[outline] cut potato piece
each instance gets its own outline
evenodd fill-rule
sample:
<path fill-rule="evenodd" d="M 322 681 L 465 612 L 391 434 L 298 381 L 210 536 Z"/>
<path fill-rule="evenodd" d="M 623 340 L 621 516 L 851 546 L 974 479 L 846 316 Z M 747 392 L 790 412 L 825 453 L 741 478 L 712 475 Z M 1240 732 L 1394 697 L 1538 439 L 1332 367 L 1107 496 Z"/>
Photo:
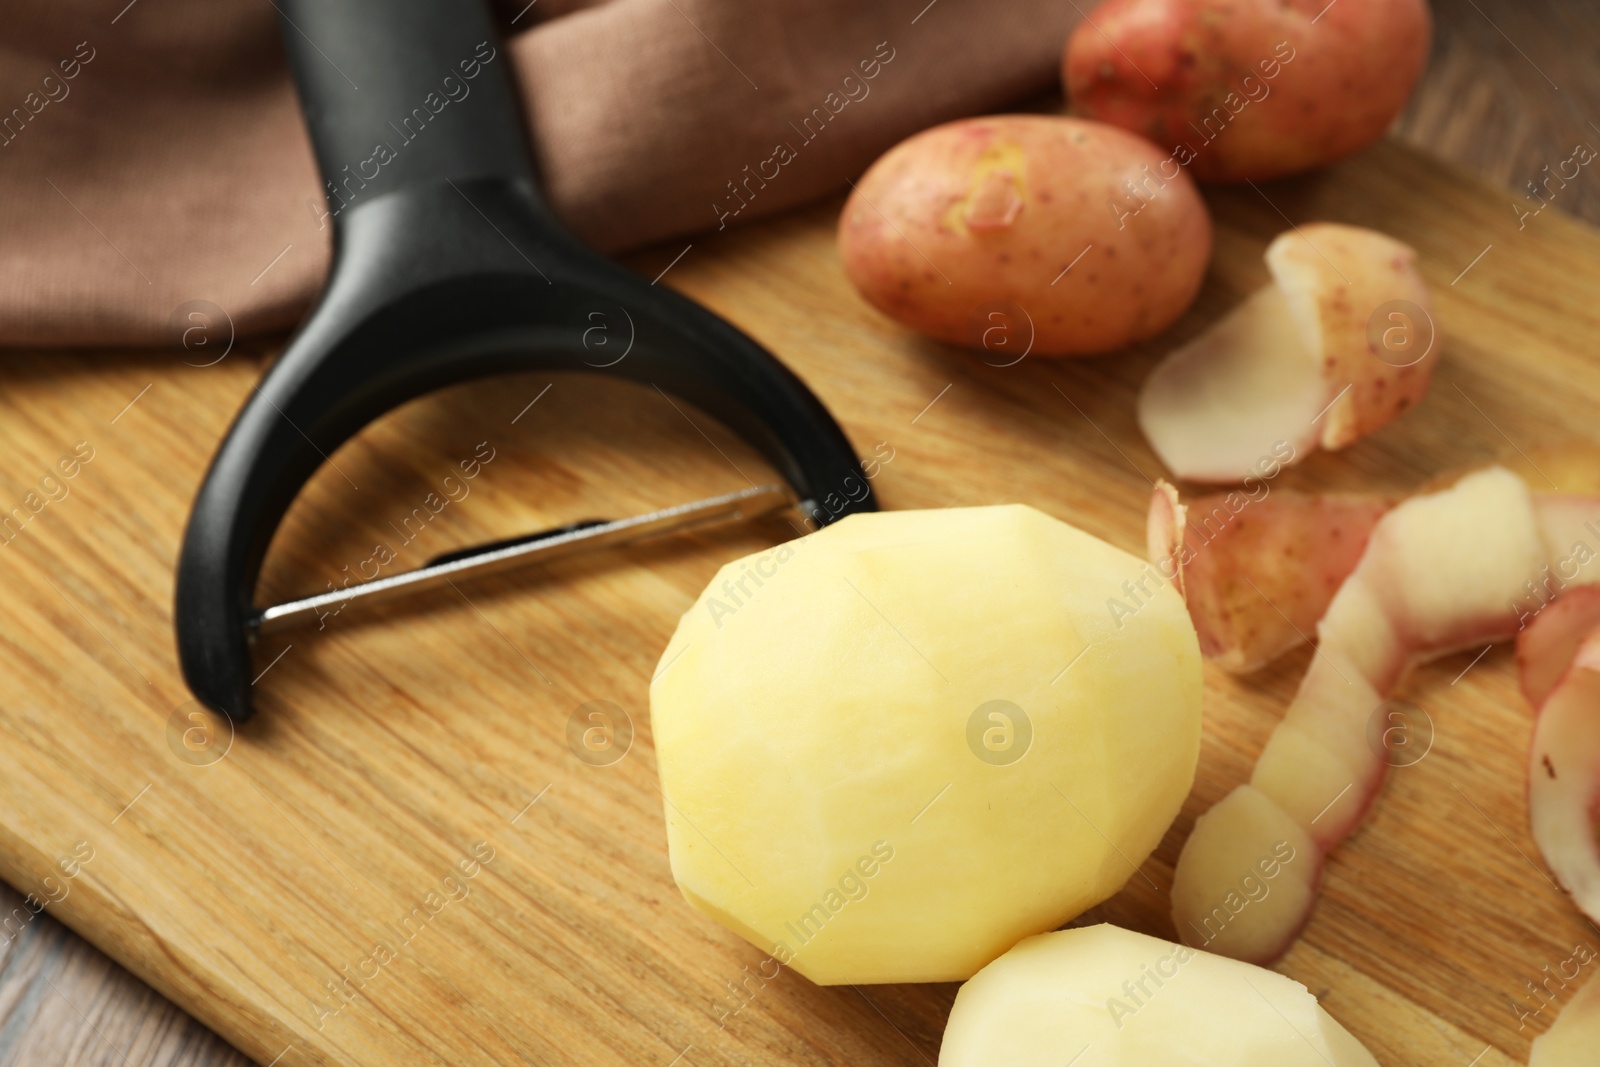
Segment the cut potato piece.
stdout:
<path fill-rule="evenodd" d="M 1312 223 L 1277 237 L 1265 254 L 1274 283 L 1256 293 L 1203 334 L 1168 356 L 1149 376 L 1139 396 L 1138 420 L 1156 453 L 1177 477 L 1193 481 L 1225 483 L 1244 480 L 1276 448 L 1291 448 L 1290 462 L 1301 460 L 1315 448 L 1340 449 L 1398 416 L 1426 394 L 1438 349 L 1428 295 L 1410 247 L 1375 231 L 1331 223 Z"/>
<path fill-rule="evenodd" d="M 1025 936 L 1054 928 L 1116 892 L 1157 845 L 1190 789 L 1199 751 L 1201 675 L 1197 641 L 1180 597 L 1143 561 L 1028 507 L 1000 507 L 854 515 L 801 540 L 725 566 L 682 619 L 651 684 L 651 712 L 674 876 L 689 902 L 818 984 L 964 980 Z"/>
<path fill-rule="evenodd" d="M 1153 528 L 1180 507 L 1186 527 L 1175 557 L 1181 563 L 1184 595 L 1205 656 L 1231 672 L 1252 672 L 1301 643 L 1322 617 L 1340 585 L 1359 561 L 1373 526 L 1391 505 L 1381 498 L 1351 494 L 1305 494 L 1282 490 L 1261 497 L 1258 490 L 1197 498 L 1185 505 L 1161 500 L 1158 487 L 1149 520 Z M 1151 541 L 1152 564 L 1163 567 L 1159 543 Z"/>
<path fill-rule="evenodd" d="M 1174 883 L 1174 917 L 1183 938 L 1195 944 L 1192 917 L 1209 912 L 1244 856 L 1297 827 L 1317 850 L 1329 850 L 1353 829 L 1382 784 L 1389 750 L 1372 739 L 1372 718 L 1414 665 L 1454 650 L 1507 639 L 1518 631 L 1518 594 L 1543 564 L 1546 552 L 1526 485 L 1508 470 L 1496 467 L 1468 474 L 1448 488 L 1403 502 L 1376 522 L 1359 563 L 1340 588 L 1318 627 L 1318 653 L 1289 711 L 1259 762 L 1252 786 L 1242 787 L 1200 821 L 1180 856 Z M 1286 950 L 1310 916 L 1316 882 L 1304 872 L 1320 870 L 1319 855 L 1294 868 L 1295 877 L 1309 879 L 1304 897 L 1277 896 L 1273 905 L 1245 910 L 1209 948 L 1257 962 L 1267 962 Z M 1303 899 L 1305 912 L 1287 905 Z"/>
<path fill-rule="evenodd" d="M 1159 1065 L 1169 1067 L 1376 1067 L 1376 1061 L 1299 983 L 1269 970 L 1108 925 L 1046 933 L 1023 941 L 963 985 L 956 996 L 939 1055 L 939 1067 L 1097 1067 L 1101 1065 Z"/>
<path fill-rule="evenodd" d="M 1532 1046 L 1528 1067 L 1594 1067 L 1600 1045 L 1600 978 L 1591 978 L 1561 1010 L 1548 1031 L 1535 1039 Z"/>

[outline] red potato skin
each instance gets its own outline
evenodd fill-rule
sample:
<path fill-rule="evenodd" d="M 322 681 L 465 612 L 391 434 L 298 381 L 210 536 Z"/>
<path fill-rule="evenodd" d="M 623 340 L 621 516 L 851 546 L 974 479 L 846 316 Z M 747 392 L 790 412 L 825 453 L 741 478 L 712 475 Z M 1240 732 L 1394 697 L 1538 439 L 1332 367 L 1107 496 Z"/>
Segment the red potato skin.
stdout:
<path fill-rule="evenodd" d="M 1600 881 L 1600 763 L 1584 742 L 1572 736 L 1573 717 L 1586 733 L 1600 732 L 1600 707 L 1595 704 L 1594 677 L 1600 674 L 1600 630 L 1575 631 L 1576 616 L 1554 624 L 1568 632 L 1536 649 L 1525 649 L 1519 640 L 1519 653 L 1525 693 L 1532 688 L 1527 672 L 1530 657 L 1545 656 L 1535 664 L 1542 672 L 1553 673 L 1560 667 L 1558 679 L 1537 703 L 1528 777 L 1528 806 L 1534 839 L 1556 879 L 1591 922 L 1600 922 L 1600 899 L 1595 891 Z M 1565 793 L 1565 786 L 1576 779 L 1578 794 Z M 1562 792 L 1550 792 L 1550 786 L 1561 780 Z M 1555 657 L 1567 656 L 1564 665 Z M 1575 639 L 1575 647 L 1562 647 Z"/>
<path fill-rule="evenodd" d="M 1146 530 L 1148 560 L 1156 567 L 1163 578 L 1170 578 L 1179 594 L 1187 601 L 1188 595 L 1184 572 L 1187 511 L 1176 488 L 1165 480 L 1158 480 L 1153 489 Z M 1205 653 L 1205 635 L 1201 634 L 1202 651 L 1209 657 L 1210 653 Z"/>
<path fill-rule="evenodd" d="M 1331 392 L 1339 392 L 1322 423 L 1321 444 L 1326 450 L 1342 449 L 1390 422 L 1425 399 L 1439 356 L 1431 298 L 1417 268 L 1417 253 L 1410 246 L 1377 231 L 1338 223 L 1311 222 L 1278 236 L 1269 248 L 1265 258 L 1275 277 L 1283 271 L 1316 278 L 1316 313 L 1323 335 L 1324 374 Z M 1401 366 L 1382 358 L 1379 341 L 1369 337 L 1369 322 L 1378 310 L 1396 301 L 1405 301 L 1423 313 L 1430 348 L 1416 362 Z M 1401 318 L 1412 331 L 1423 326 L 1409 313 Z"/>
<path fill-rule="evenodd" d="M 1428 58 L 1433 22 L 1425 0 L 1195 0 L 1107 0 L 1092 10 L 1070 37 L 1063 59 L 1064 86 L 1075 112 L 1137 132 L 1171 151 L 1184 144 L 1193 152 L 1192 171 L 1201 180 L 1236 181 L 1268 179 L 1311 169 L 1344 158 L 1380 137 L 1405 104 Z"/>
<path fill-rule="evenodd" d="M 1200 637 L 1202 654 L 1238 674 L 1256 670 L 1303 642 L 1325 612 L 1337 590 L 1359 562 L 1375 524 L 1393 505 L 1389 500 L 1368 496 L 1333 494 L 1306 495 L 1283 489 L 1253 504 L 1238 492 L 1198 498 L 1187 504 L 1188 526 L 1184 544 L 1193 552 L 1185 567 L 1188 611 Z"/>
<path fill-rule="evenodd" d="M 1600 628 L 1600 585 L 1581 585 L 1565 591 L 1527 623 L 1517 636 L 1516 654 L 1522 691 L 1530 706 L 1537 712 L 1568 671 L 1576 653 L 1586 637 Z"/>
<path fill-rule="evenodd" d="M 1123 130 L 1088 120 L 1048 116 L 1000 116 L 949 123 L 923 132 L 894 147 L 867 171 L 844 206 L 837 238 L 845 272 L 863 297 L 886 315 L 928 337 L 1006 357 L 1092 355 L 1117 350 L 1160 333 L 1189 307 L 1203 279 L 1213 242 L 1210 217 L 1191 179 L 1152 144 Z"/>

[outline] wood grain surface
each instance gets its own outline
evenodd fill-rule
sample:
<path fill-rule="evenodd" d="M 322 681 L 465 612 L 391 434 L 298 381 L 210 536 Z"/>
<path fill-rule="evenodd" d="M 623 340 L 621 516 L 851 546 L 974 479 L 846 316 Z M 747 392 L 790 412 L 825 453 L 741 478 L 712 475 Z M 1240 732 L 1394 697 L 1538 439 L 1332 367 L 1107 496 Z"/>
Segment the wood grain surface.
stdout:
<path fill-rule="evenodd" d="M 760 955 L 684 906 L 668 876 L 643 698 L 650 670 L 676 616 L 721 559 L 786 536 L 777 523 L 627 552 L 436 599 L 382 622 L 349 617 L 264 650 L 263 715 L 214 766 L 182 762 L 185 695 L 171 664 L 170 565 L 188 498 L 214 442 L 262 365 L 263 347 L 201 371 L 165 354 L 6 354 L 0 489 L 17 500 L 80 439 L 95 456 L 1 558 L 0 873 L 29 892 L 82 840 L 95 852 L 61 900 L 0 933 L 0 1064 L 237 1064 L 240 1055 L 57 922 L 64 919 L 263 1063 L 382 1062 L 932 1062 L 953 986 L 820 990 L 785 974 L 720 1030 L 716 1002 Z M 1341 218 L 1386 228 L 1417 244 L 1440 298 L 1447 357 L 1424 409 L 1346 454 L 1315 459 L 1283 484 L 1405 489 L 1438 470 L 1584 429 L 1600 384 L 1589 362 L 1600 240 L 1550 210 L 1517 231 L 1514 190 L 1569 152 L 1596 111 L 1595 15 L 1571 0 L 1526 4 L 1439 1 L 1434 67 L 1398 129 L 1508 189 L 1496 194 L 1390 147 L 1323 176 L 1211 195 L 1222 227 L 1214 277 L 1178 335 L 1187 336 L 1263 278 L 1258 251 L 1284 219 Z M 1451 684 L 1467 659 L 1422 671 L 1405 694 L 1433 714 L 1440 736 L 1428 761 L 1396 774 L 1375 818 L 1334 861 L 1318 921 L 1285 964 L 1388 1063 L 1517 1063 L 1553 1008 L 1519 1030 L 1510 1002 L 1588 933 L 1541 873 L 1520 800 L 1526 721 L 1502 650 Z M 1025 500 L 1135 549 L 1145 476 L 1160 469 L 1132 426 L 1131 394 L 1156 351 L 1092 363 L 995 369 L 904 336 L 867 311 L 842 283 L 830 239 L 835 203 L 694 249 L 666 278 L 750 330 L 811 381 L 864 449 L 886 439 L 897 451 L 878 484 L 891 507 Z M 652 393 L 571 379 L 521 380 L 456 390 L 405 409 L 334 457 L 275 545 L 267 591 L 314 591 L 356 562 L 481 440 L 497 449 L 467 498 L 439 515 L 407 556 L 591 513 L 627 511 L 760 480 L 760 462 L 698 415 L 691 424 Z M 1136 880 L 1097 916 L 1170 935 L 1162 895 L 1191 820 L 1243 776 L 1304 666 L 1303 655 L 1245 683 L 1211 675 L 1201 783 L 1147 871 L 1162 894 Z M 481 840 L 495 856 L 355 1001 L 317 1027 L 315 1000 L 338 1006 L 323 984 L 359 967 L 377 931 L 400 920 Z M 614 767 L 585 767 L 564 748 L 564 717 L 593 697 L 633 710 L 636 747 Z M 1558 208 L 1600 218 L 1595 181 L 1564 189 Z M 679 248 L 640 261 L 653 276 Z M 549 383 L 552 390 L 513 425 L 508 421 Z M 0 889 L 0 917 L 22 901 Z"/>

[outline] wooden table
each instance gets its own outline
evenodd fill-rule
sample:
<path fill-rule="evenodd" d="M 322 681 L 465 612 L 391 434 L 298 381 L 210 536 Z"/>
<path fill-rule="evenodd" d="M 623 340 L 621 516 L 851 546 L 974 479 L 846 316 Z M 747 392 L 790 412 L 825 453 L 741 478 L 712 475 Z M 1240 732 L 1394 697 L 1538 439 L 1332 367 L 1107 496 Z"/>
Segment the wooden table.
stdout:
<path fill-rule="evenodd" d="M 1566 158 L 1576 140 L 1600 137 L 1600 74 L 1591 55 L 1600 38 L 1600 13 L 1584 0 L 1434 0 L 1438 32 L 1429 74 L 1396 130 L 1400 138 L 1454 161 L 1508 191 L 1507 213 L 1525 183 L 1539 175 L 1547 162 Z M 245 1058 L 45 913 L 0 947 L 0 1065 L 79 1064 L 165 1067 L 245 1064 Z M 1600 183 L 1588 176 L 1562 190 L 1558 207 L 1591 221 L 1600 222 Z M 9 913 L 21 900 L 12 890 L 0 885 L 0 914 Z"/>

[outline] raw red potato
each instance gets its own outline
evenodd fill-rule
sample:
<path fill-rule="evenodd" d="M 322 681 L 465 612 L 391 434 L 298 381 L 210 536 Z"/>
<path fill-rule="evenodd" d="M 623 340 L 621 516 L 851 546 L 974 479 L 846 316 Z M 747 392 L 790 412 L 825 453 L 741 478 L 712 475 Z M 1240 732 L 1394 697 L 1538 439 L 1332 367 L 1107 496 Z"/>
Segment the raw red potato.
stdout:
<path fill-rule="evenodd" d="M 1591 978 L 1563 1008 L 1548 1031 L 1534 1040 L 1528 1067 L 1595 1067 L 1596 1050 L 1600 1048 L 1600 978 Z"/>
<path fill-rule="evenodd" d="M 1213 233 L 1208 213 L 1191 179 L 1148 142 L 1113 126 L 1081 119 L 1017 115 L 964 120 L 925 130 L 892 149 L 869 168 L 845 205 L 838 228 L 844 271 L 865 299 L 890 317 L 930 338 L 986 350 L 986 360 L 1012 362 L 1026 354 L 1058 356 L 1105 353 L 1157 335 L 1182 314 L 1197 293 L 1209 258 Z M 1131 198 L 1123 186 L 1131 181 L 1145 191 L 1142 198 Z"/>
<path fill-rule="evenodd" d="M 1318 626 L 1318 652 L 1297 694 L 1259 759 L 1249 785 L 1243 786 L 1201 818 L 1180 856 L 1173 889 L 1173 916 L 1179 932 L 1190 943 L 1256 963 L 1269 962 L 1288 949 L 1310 915 L 1320 877 L 1321 857 L 1349 833 L 1375 798 L 1386 771 L 1385 752 L 1369 741 L 1369 722 L 1412 667 L 1428 659 L 1510 638 L 1518 632 L 1518 603 L 1549 558 L 1525 483 L 1504 468 L 1494 467 L 1467 475 L 1446 490 L 1411 498 L 1384 515 L 1374 526 L 1366 550 Z M 1238 889 L 1255 858 L 1269 856 L 1286 843 L 1298 854 L 1280 873 L 1277 887 L 1258 903 Z M 1299 855 L 1309 840 L 1311 855 Z"/>
<path fill-rule="evenodd" d="M 1205 656 L 1231 672 L 1254 671 L 1303 642 L 1322 617 L 1342 582 L 1358 563 L 1372 528 L 1392 504 L 1376 496 L 1349 494 L 1304 494 L 1282 489 L 1264 496 L 1265 484 L 1241 491 L 1198 498 L 1185 505 L 1178 503 L 1175 489 L 1159 481 L 1150 508 L 1150 560 L 1164 576 L 1176 570 Z M 1184 525 L 1181 538 L 1171 524 Z"/>
<path fill-rule="evenodd" d="M 1202 180 L 1260 180 L 1314 168 L 1350 154 L 1380 137 L 1402 108 L 1427 61 L 1432 19 L 1424 0 L 1109 0 L 1095 7 L 1070 38 L 1062 64 L 1068 98 L 1079 112 L 1142 134 L 1164 148 Z"/>
<path fill-rule="evenodd" d="M 1402 414 L 1425 396 L 1439 350 L 1428 295 L 1411 248 L 1379 232 L 1335 223 L 1311 223 L 1277 237 L 1264 255 L 1273 281 L 1189 343 L 1169 354 L 1148 376 L 1138 399 L 1138 421 L 1156 453 L 1179 479 L 1230 484 L 1244 480 L 1267 456 L 1297 463 L 1318 447 L 1339 450 Z"/>

